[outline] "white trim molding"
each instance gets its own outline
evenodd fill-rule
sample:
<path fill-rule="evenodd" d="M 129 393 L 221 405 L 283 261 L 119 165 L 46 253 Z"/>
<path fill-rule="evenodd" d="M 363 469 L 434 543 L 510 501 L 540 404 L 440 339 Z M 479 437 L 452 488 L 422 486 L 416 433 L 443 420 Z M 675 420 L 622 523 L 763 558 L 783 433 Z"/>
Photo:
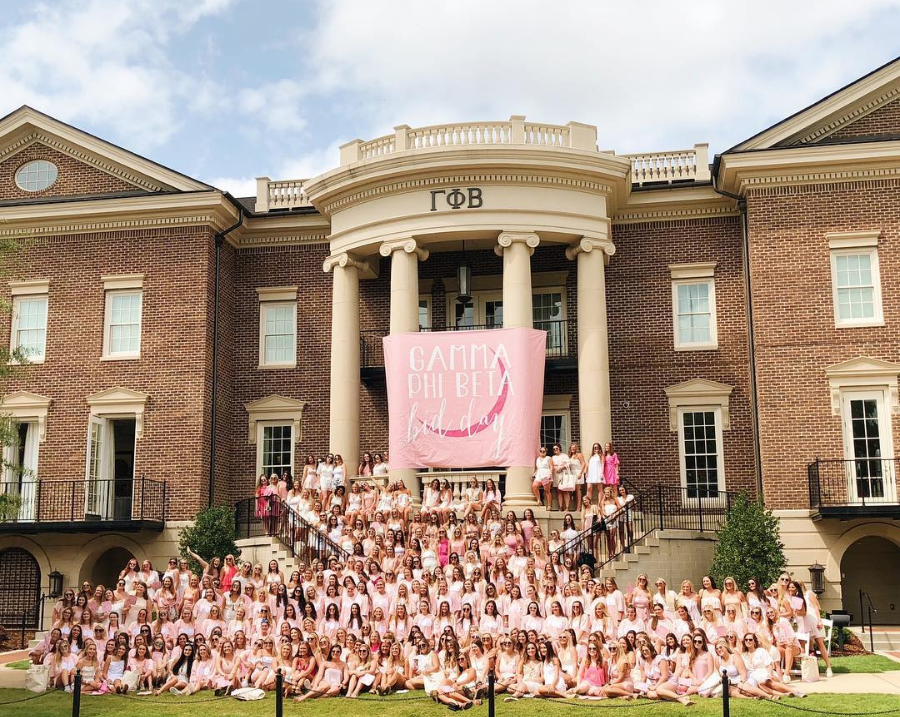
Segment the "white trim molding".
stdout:
<path fill-rule="evenodd" d="M 111 291 L 143 288 L 144 274 L 124 274 L 122 275 L 105 275 L 101 276 L 101 281 L 103 282 L 105 291 Z"/>
<path fill-rule="evenodd" d="M 900 374 L 900 364 L 863 356 L 825 368 L 825 373 L 829 383 L 832 414 L 841 417 L 841 390 L 853 388 L 882 388 L 887 390 L 889 401 L 889 411 L 894 414 L 900 414 L 900 398 L 898 398 L 898 374 Z"/>
<path fill-rule="evenodd" d="M 670 430 L 674 432 L 678 430 L 678 409 L 688 407 L 716 407 L 721 409 L 722 430 L 730 430 L 730 424 L 729 399 L 734 387 L 711 380 L 697 378 L 689 380 L 666 388 L 665 392 L 668 398 Z"/>
<path fill-rule="evenodd" d="M 297 298 L 298 286 L 281 286 L 279 287 L 258 287 L 256 290 L 260 302 L 273 301 L 296 301 Z"/>
<path fill-rule="evenodd" d="M 35 280 L 23 280 L 9 281 L 12 296 L 36 295 L 49 294 L 50 279 L 37 279 Z"/>
<path fill-rule="evenodd" d="M 714 272 L 717 262 L 703 262 L 701 263 L 669 264 L 668 266 L 672 280 L 702 278 L 710 278 L 714 276 Z"/>
<path fill-rule="evenodd" d="M 136 438 L 141 438 L 143 431 L 143 417 L 146 404 L 149 398 L 149 394 L 121 387 L 115 387 L 100 391 L 86 397 L 86 401 L 90 407 L 90 415 L 100 417 L 133 416 L 135 420 L 135 430 Z"/>
<path fill-rule="evenodd" d="M 248 442 L 255 445 L 257 441 L 257 423 L 267 421 L 280 421 L 293 424 L 292 440 L 296 443 L 302 439 L 302 415 L 306 402 L 300 400 L 289 398 L 275 394 L 266 397 L 243 405 L 249 416 L 248 435 Z"/>
<path fill-rule="evenodd" d="M 881 229 L 876 230 L 837 232 L 829 232 L 824 235 L 828 241 L 829 249 L 844 249 L 866 247 L 877 247 L 879 239 L 881 235 Z"/>
<path fill-rule="evenodd" d="M 16 420 L 37 420 L 39 443 L 43 443 L 46 436 L 46 425 L 48 412 L 52 399 L 25 391 L 18 391 L 7 395 L 0 399 L 0 412 Z"/>

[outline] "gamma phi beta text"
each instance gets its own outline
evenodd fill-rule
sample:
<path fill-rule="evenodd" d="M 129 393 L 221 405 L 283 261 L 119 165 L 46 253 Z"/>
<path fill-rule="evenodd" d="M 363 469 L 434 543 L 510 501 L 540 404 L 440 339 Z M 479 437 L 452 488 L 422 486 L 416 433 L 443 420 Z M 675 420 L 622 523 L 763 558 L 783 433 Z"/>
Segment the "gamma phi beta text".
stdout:
<path fill-rule="evenodd" d="M 456 188 L 448 190 L 444 189 L 430 191 L 431 199 L 431 206 L 430 211 L 438 211 L 439 197 L 443 198 L 451 209 L 470 208 L 479 208 L 483 206 L 482 188 L 467 188 L 465 189 Z"/>

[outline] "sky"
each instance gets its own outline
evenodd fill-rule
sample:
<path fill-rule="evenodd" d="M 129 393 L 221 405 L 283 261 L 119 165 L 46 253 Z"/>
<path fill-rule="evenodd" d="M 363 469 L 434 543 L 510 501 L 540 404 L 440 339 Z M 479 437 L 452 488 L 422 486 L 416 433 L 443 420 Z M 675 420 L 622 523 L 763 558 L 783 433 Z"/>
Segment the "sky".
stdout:
<path fill-rule="evenodd" d="M 711 157 L 900 55 L 900 0 L 753 0 L 631 0 L 433 0 L 89 0 L 42 2 L 0 1 L 0 116 L 25 104 L 240 197 L 255 195 L 255 176 L 302 180 L 337 166 L 339 145 L 355 138 L 368 139 L 390 133 L 396 124 L 415 126 L 464 121 L 504 120 L 515 113 L 536 121 L 562 125 L 571 120 L 597 125 L 599 147 L 621 153 L 683 149 L 708 141 Z"/>

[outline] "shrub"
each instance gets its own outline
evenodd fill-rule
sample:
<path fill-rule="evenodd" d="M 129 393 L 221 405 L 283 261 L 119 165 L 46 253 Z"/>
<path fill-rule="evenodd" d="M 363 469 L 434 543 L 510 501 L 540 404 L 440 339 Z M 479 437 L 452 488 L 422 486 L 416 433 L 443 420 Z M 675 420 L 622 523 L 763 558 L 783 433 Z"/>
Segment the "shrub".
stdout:
<path fill-rule="evenodd" d="M 181 529 L 179 544 L 181 555 L 187 558 L 191 569 L 198 575 L 202 574 L 202 568 L 188 551 L 193 551 L 208 562 L 215 556 L 223 558 L 229 553 L 238 559 L 240 551 L 235 543 L 236 537 L 235 512 L 232 507 L 224 505 L 203 509 L 198 513 L 194 525 Z"/>
<path fill-rule="evenodd" d="M 750 578 L 760 580 L 764 588 L 776 581 L 786 564 L 778 519 L 759 502 L 751 500 L 742 492 L 728 512 L 724 526 L 718 533 L 714 559 L 709 571 L 720 586 L 725 577 L 732 576 L 740 586 L 745 586 Z"/>

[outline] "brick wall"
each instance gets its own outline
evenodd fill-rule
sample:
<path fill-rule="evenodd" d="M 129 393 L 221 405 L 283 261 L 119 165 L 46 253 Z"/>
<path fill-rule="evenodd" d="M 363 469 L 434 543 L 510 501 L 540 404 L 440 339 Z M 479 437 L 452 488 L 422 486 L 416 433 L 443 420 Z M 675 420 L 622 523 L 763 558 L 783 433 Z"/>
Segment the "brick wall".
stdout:
<path fill-rule="evenodd" d="M 44 144 L 36 142 L 0 163 L 0 200 L 31 199 L 38 197 L 59 197 L 142 191 L 137 187 L 69 156 Z M 41 192 L 24 192 L 15 184 L 15 174 L 22 165 L 32 160 L 48 160 L 58 167 L 58 178 L 52 186 Z"/>
<path fill-rule="evenodd" d="M 328 252 L 327 245 L 318 244 L 306 246 L 264 247 L 239 250 L 233 256 L 233 310 L 231 373 L 233 382 L 230 398 L 226 399 L 231 450 L 230 475 L 227 479 L 227 491 L 233 501 L 246 496 L 253 490 L 256 468 L 256 445 L 248 442 L 248 415 L 243 405 L 274 394 L 306 402 L 302 423 L 302 437 L 295 447 L 295 473 L 302 466 L 308 453 L 318 456 L 328 450 L 329 422 L 332 278 L 321 269 Z M 256 289 L 269 286 L 294 286 L 298 287 L 297 314 L 297 366 L 292 369 L 259 369 L 259 302 Z"/>
<path fill-rule="evenodd" d="M 675 483 L 679 480 L 679 457 L 676 433 L 670 431 L 666 387 L 698 377 L 734 386 L 730 399 L 731 429 L 723 432 L 726 489 L 755 491 L 755 483 L 747 335 L 739 217 L 722 218 L 613 226 L 613 239 L 617 249 L 606 269 L 607 309 L 609 332 L 613 438 L 621 459 L 623 475 L 640 485 L 654 482 Z M 671 278 L 669 264 L 717 261 L 715 272 L 715 292 L 717 309 L 718 351 L 674 351 Z"/>
<path fill-rule="evenodd" d="M 894 100 L 843 127 L 828 137 L 825 141 L 836 140 L 843 140 L 859 138 L 872 138 L 896 135 L 900 135 L 900 100 Z"/>
<path fill-rule="evenodd" d="M 843 458 L 841 419 L 832 415 L 828 382 L 823 370 L 832 365 L 862 356 L 897 362 L 900 358 L 900 254 L 900 180 L 862 182 L 755 190 L 747 195 L 751 253 L 750 258 L 758 374 L 759 412 L 765 497 L 772 508 L 808 508 L 807 464 L 816 458 Z M 828 242 L 825 232 L 881 229 L 882 235 L 878 247 L 885 327 L 835 329 Z M 900 417 L 893 415 L 894 451 L 888 457 L 900 455 Z"/>
<path fill-rule="evenodd" d="M 119 386 L 148 394 L 141 437 L 136 442 L 135 475 L 168 482 L 168 519 L 191 519 L 206 502 L 205 413 L 208 407 L 205 380 L 208 347 L 204 328 L 208 313 L 209 231 L 198 227 L 74 235 L 32 240 L 26 255 L 22 278 L 50 280 L 46 362 L 29 366 L 23 376 L 10 382 L 8 391 L 25 390 L 51 398 L 45 441 L 39 448 L 39 475 L 42 480 L 84 480 L 89 409 L 85 397 L 102 390 Z M 105 300 L 101 274 L 144 273 L 141 345 L 141 359 L 101 361 Z M 9 314 L 0 314 L 0 336 L 9 337 Z M 3 287 L 4 295 L 9 298 L 8 286 Z"/>

